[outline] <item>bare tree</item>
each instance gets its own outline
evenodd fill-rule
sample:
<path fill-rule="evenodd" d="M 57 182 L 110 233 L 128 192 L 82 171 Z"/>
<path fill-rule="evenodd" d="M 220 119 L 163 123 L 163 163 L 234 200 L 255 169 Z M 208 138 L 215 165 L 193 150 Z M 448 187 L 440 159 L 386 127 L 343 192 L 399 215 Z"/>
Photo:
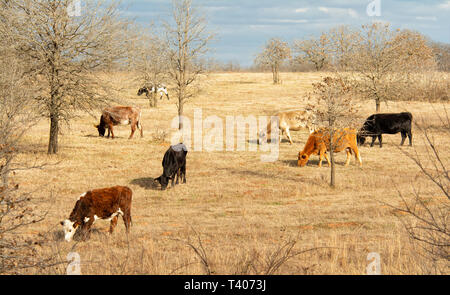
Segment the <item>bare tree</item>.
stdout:
<path fill-rule="evenodd" d="M 143 30 L 135 29 L 140 32 L 139 37 L 135 44 L 135 52 L 132 59 L 134 68 L 138 74 L 138 82 L 143 86 L 151 87 L 157 85 L 164 84 L 168 77 L 168 70 L 169 62 L 168 53 L 165 42 L 161 37 L 150 31 L 152 28 L 151 26 L 150 30 Z M 148 97 L 150 101 L 150 107 L 156 108 L 157 106 L 158 99 L 156 91 L 148 94 Z"/>
<path fill-rule="evenodd" d="M 351 26 L 344 25 L 333 28 L 327 33 L 329 42 L 328 53 L 330 64 L 332 64 L 334 69 L 341 71 L 344 71 L 349 69 L 352 62 L 352 55 L 355 48 L 355 38 L 357 33 Z"/>
<path fill-rule="evenodd" d="M 417 150 L 410 152 L 400 149 L 400 151 L 413 161 L 419 169 L 422 176 L 430 182 L 430 188 L 436 189 L 436 193 L 433 198 L 433 202 L 427 202 L 420 190 L 414 189 L 411 200 L 403 193 L 399 191 L 399 195 L 402 201 L 402 207 L 392 206 L 396 211 L 405 213 L 409 217 L 405 220 L 401 219 L 407 232 L 413 243 L 419 246 L 420 253 L 425 259 L 426 266 L 423 270 L 428 273 L 448 274 L 448 267 L 450 259 L 450 231 L 448 227 L 450 212 L 450 177 L 448 169 L 448 161 L 446 147 L 441 145 L 436 142 L 433 128 L 423 121 L 416 120 L 415 125 L 416 129 L 423 135 L 423 141 L 425 149 L 424 154 L 419 155 Z M 441 115 L 436 112 L 436 117 L 440 119 L 442 133 L 439 135 L 446 137 L 450 135 L 450 120 L 447 109 L 444 105 L 444 115 Z"/>
<path fill-rule="evenodd" d="M 449 72 L 450 70 L 450 44 L 446 43 L 435 42 L 431 42 L 431 47 L 435 56 L 437 63 L 438 68 L 440 71 L 444 71 Z"/>
<path fill-rule="evenodd" d="M 182 118 L 185 104 L 196 92 L 193 86 L 201 74 L 205 72 L 205 68 L 202 62 L 202 57 L 208 52 L 208 45 L 213 38 L 213 34 L 207 32 L 207 23 L 205 17 L 201 15 L 199 11 L 194 8 L 191 0 L 174 0 L 172 3 L 172 13 L 173 23 L 165 22 L 164 25 L 166 37 L 166 45 L 169 57 L 169 76 L 175 85 L 176 96 L 178 100 L 177 104 L 179 119 L 179 129 L 183 129 L 183 123 Z"/>
<path fill-rule="evenodd" d="M 254 63 L 264 68 L 270 68 L 272 72 L 273 76 L 273 84 L 280 84 L 279 70 L 285 60 L 291 58 L 291 51 L 287 43 L 277 38 L 271 38 L 266 44 L 263 51 L 257 56 Z"/>
<path fill-rule="evenodd" d="M 434 61 L 431 49 L 427 46 L 425 37 L 415 32 L 407 31 L 392 30 L 389 24 L 379 23 L 374 23 L 367 25 L 363 25 L 361 30 L 355 36 L 355 49 L 351 57 L 351 68 L 356 75 L 354 81 L 357 81 L 362 92 L 366 97 L 374 100 L 376 105 L 376 111 L 380 113 L 381 107 L 381 102 L 389 100 L 392 85 L 401 77 L 407 77 L 407 73 L 431 67 Z"/>
<path fill-rule="evenodd" d="M 129 23 L 119 16 L 119 2 L 103 0 L 99 1 L 89 0 L 83 1 L 83 10 L 81 16 L 73 17 L 68 14 L 73 0 L 46 0 L 42 1 L 22 0 L 11 1 L 1 0 L 3 8 L 0 12 L 0 38 L 8 38 L 13 42 L 16 54 L 21 59 L 26 60 L 29 66 L 28 75 L 34 78 L 40 86 L 38 98 L 41 114 L 50 119 L 50 131 L 48 149 L 48 154 L 54 154 L 58 152 L 58 137 L 61 127 L 61 122 L 69 122 L 76 110 L 90 111 L 111 100 L 114 86 L 105 79 L 101 79 L 101 71 L 109 69 L 116 63 L 124 60 L 128 51 L 128 39 L 125 33 Z"/>
<path fill-rule="evenodd" d="M 303 40 L 298 40 L 294 41 L 293 46 L 293 50 L 298 54 L 296 58 L 297 62 L 305 62 L 313 64 L 316 70 L 319 71 L 329 64 L 330 60 L 329 50 L 330 42 L 328 35 L 326 33 L 322 33 L 319 38 L 314 38 Z"/>
<path fill-rule="evenodd" d="M 53 257 L 39 257 L 36 253 L 36 243 L 41 242 L 35 238 L 31 239 L 18 234 L 20 230 L 31 224 L 41 221 L 45 217 L 45 213 L 34 210 L 31 195 L 19 191 L 19 185 L 14 183 L 11 177 L 17 169 L 29 169 L 26 164 L 17 162 L 16 157 L 20 150 L 20 144 L 25 132 L 37 122 L 38 117 L 35 112 L 36 101 L 34 97 L 35 93 L 30 86 L 25 73 L 26 65 L 14 56 L 14 51 L 8 40 L 0 40 L 0 47 L 0 93 L 0 274 L 19 274 L 24 270 L 30 268 L 42 269 L 54 263 Z"/>
<path fill-rule="evenodd" d="M 344 78 L 338 76 L 336 77 L 326 77 L 320 82 L 313 84 L 313 91 L 310 95 L 310 99 L 315 102 L 311 106 L 316 116 L 316 124 L 323 132 L 324 141 L 328 144 L 327 150 L 330 152 L 330 161 L 331 165 L 330 178 L 330 186 L 335 188 L 336 182 L 335 161 L 334 152 L 335 148 L 341 143 L 345 136 L 350 135 L 353 131 L 356 138 L 356 130 L 351 129 L 356 122 L 355 117 L 356 112 L 355 105 L 352 100 L 349 84 Z"/>

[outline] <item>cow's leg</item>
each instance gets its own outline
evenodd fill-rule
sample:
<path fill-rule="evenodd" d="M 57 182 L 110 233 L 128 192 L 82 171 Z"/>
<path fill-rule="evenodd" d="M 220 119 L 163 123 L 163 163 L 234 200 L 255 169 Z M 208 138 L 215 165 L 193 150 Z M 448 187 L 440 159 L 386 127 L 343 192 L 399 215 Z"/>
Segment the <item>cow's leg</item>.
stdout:
<path fill-rule="evenodd" d="M 114 139 L 115 138 L 113 129 L 113 125 L 111 125 L 113 124 L 109 125 L 108 134 L 108 139 L 109 137 L 109 130 L 111 133 L 112 139 Z"/>
<path fill-rule="evenodd" d="M 406 132 L 402 131 L 401 132 L 401 138 L 402 136 L 401 144 L 399 145 L 403 146 L 404 142 L 405 141 L 407 136 Z"/>
<path fill-rule="evenodd" d="M 362 166 L 362 162 L 359 151 L 357 148 L 357 144 L 356 146 L 352 148 L 352 149 L 355 154 L 355 158 L 359 163 L 360 166 Z"/>
<path fill-rule="evenodd" d="M 136 123 L 134 122 L 132 122 L 131 127 L 131 133 L 129 139 L 132 139 L 134 134 L 136 130 Z"/>
<path fill-rule="evenodd" d="M 410 129 L 407 134 L 408 136 L 409 141 L 409 145 L 412 146 L 412 133 Z"/>
<path fill-rule="evenodd" d="M 138 129 L 139 127 L 140 133 L 141 138 L 143 138 L 143 129 L 141 124 L 139 120 L 138 122 L 137 125 Z"/>
<path fill-rule="evenodd" d="M 348 166 L 350 162 L 351 154 L 351 152 L 349 148 L 346 149 L 346 154 L 347 156 L 346 161 L 344 166 Z"/>
<path fill-rule="evenodd" d="M 324 155 L 325 155 L 327 154 L 320 151 L 319 154 L 319 161 L 318 166 L 319 168 L 322 167 L 322 163 Z M 326 155 L 325 157 L 327 157 Z"/>
<path fill-rule="evenodd" d="M 330 167 L 331 166 L 331 162 L 329 158 L 327 153 L 325 151 L 324 156 L 327 161 L 328 167 Z"/>
<path fill-rule="evenodd" d="M 90 217 L 88 221 L 83 224 L 82 225 L 80 229 L 83 236 L 83 240 L 88 240 L 90 237 L 91 228 L 95 221 L 95 219 L 94 217 Z"/>
<path fill-rule="evenodd" d="M 290 144 L 294 144 L 293 143 L 289 130 L 288 126 L 286 129 L 286 134 L 290 142 Z"/>
<path fill-rule="evenodd" d="M 378 137 L 379 142 L 380 146 L 381 149 L 382 147 L 382 134 L 379 134 Z"/>
<path fill-rule="evenodd" d="M 118 216 L 117 215 L 115 216 L 111 219 L 109 233 L 112 234 L 114 230 L 115 226 L 116 227 L 118 219 Z"/>
<path fill-rule="evenodd" d="M 172 187 L 174 187 L 175 173 L 173 173 L 171 179 L 172 180 L 171 183 Z"/>
<path fill-rule="evenodd" d="M 183 183 L 186 183 L 186 165 L 183 165 L 181 169 L 181 170 L 183 177 Z"/>
<path fill-rule="evenodd" d="M 177 170 L 177 174 L 176 185 L 180 184 L 179 183 L 179 179 L 181 176 L 180 177 L 181 172 L 181 168 L 178 168 Z"/>
<path fill-rule="evenodd" d="M 125 225 L 126 231 L 128 234 L 129 232 L 129 230 L 131 226 L 131 213 L 129 208 L 123 215 L 122 217 Z"/>
<path fill-rule="evenodd" d="M 372 141 L 370 147 L 373 147 L 375 143 L 377 136 L 372 136 Z"/>

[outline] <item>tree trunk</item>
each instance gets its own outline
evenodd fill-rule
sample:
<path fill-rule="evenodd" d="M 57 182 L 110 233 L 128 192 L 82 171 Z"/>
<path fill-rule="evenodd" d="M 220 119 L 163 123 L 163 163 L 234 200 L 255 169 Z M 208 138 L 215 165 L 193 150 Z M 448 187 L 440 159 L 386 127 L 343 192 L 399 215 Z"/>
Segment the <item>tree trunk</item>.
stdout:
<path fill-rule="evenodd" d="M 376 105 L 376 111 L 378 114 L 381 110 L 381 102 L 379 98 L 377 98 L 375 99 Z"/>
<path fill-rule="evenodd" d="M 183 117 L 184 103 L 183 99 L 179 99 L 178 113 L 179 119 L 179 130 L 182 130 L 183 128 Z"/>
<path fill-rule="evenodd" d="M 330 185 L 333 189 L 334 188 L 336 184 L 336 180 L 335 163 L 334 153 L 331 148 L 330 151 L 330 160 L 331 164 Z"/>
<path fill-rule="evenodd" d="M 51 114 L 50 119 L 50 135 L 48 149 L 48 154 L 57 154 L 58 152 L 58 144 L 59 124 L 59 119 L 57 114 Z"/>
<path fill-rule="evenodd" d="M 157 108 L 158 101 L 157 100 L 157 93 L 153 93 L 152 97 L 153 95 L 153 107 L 156 108 Z"/>

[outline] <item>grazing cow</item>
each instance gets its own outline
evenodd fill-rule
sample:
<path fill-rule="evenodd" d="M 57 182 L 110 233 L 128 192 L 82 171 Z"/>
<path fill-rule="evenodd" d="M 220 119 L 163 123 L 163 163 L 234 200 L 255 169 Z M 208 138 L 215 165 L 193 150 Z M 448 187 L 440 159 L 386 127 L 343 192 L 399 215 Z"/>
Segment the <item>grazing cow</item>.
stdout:
<path fill-rule="evenodd" d="M 131 213 L 132 191 L 130 188 L 121 186 L 116 186 L 111 188 L 99 189 L 89 191 L 81 195 L 76 204 L 68 219 L 61 222 L 63 227 L 66 241 L 70 242 L 78 227 L 85 233 L 89 233 L 91 226 L 99 219 L 106 219 L 111 221 L 109 233 L 112 233 L 118 221 L 118 215 L 122 215 L 123 220 L 128 234 L 131 222 Z"/>
<path fill-rule="evenodd" d="M 154 84 L 147 86 L 145 86 L 139 89 L 137 95 L 140 96 L 145 93 L 147 96 L 147 97 L 152 93 L 159 94 L 161 100 L 165 94 L 168 100 L 170 100 L 170 99 L 167 88 L 165 85 L 161 84 Z"/>
<path fill-rule="evenodd" d="M 103 110 L 99 125 L 94 125 L 98 130 L 99 136 L 104 137 L 106 129 L 108 129 L 108 139 L 111 133 L 113 140 L 114 138 L 113 126 L 120 125 L 131 125 L 131 134 L 129 138 L 130 139 L 132 138 L 137 128 L 140 130 L 141 137 L 143 137 L 143 131 L 140 120 L 141 120 L 141 112 L 140 108 L 136 107 L 124 106 L 118 106 L 114 107 L 107 108 Z"/>
<path fill-rule="evenodd" d="M 302 167 L 306 165 L 311 154 L 319 155 L 319 162 L 318 166 L 321 167 L 323 158 L 327 160 L 329 167 L 331 164 L 327 154 L 329 150 L 330 138 L 330 134 L 324 129 L 320 129 L 310 134 L 303 151 L 299 152 L 298 159 L 298 166 Z M 335 131 L 333 138 L 334 152 L 337 153 L 346 150 L 347 154 L 347 159 L 345 165 L 347 167 L 350 161 L 350 156 L 353 151 L 355 153 L 355 157 L 359 162 L 360 166 L 362 166 L 362 161 L 358 150 L 356 136 L 357 131 L 353 129 L 346 128 Z"/>
<path fill-rule="evenodd" d="M 382 146 L 382 134 L 395 134 L 401 132 L 402 140 L 400 145 L 403 145 L 406 138 L 408 135 L 410 147 L 412 144 L 412 135 L 411 131 L 412 119 L 412 114 L 409 112 L 404 112 L 400 113 L 394 113 L 374 114 L 367 118 L 365 122 L 362 127 L 358 133 L 358 144 L 363 145 L 367 136 L 372 136 L 372 141 L 370 146 L 373 147 L 377 137 L 379 138 L 380 149 Z"/>
<path fill-rule="evenodd" d="M 187 147 L 181 143 L 171 147 L 167 150 L 165 154 L 162 162 L 163 170 L 163 174 L 155 180 L 159 182 L 161 186 L 161 190 L 165 190 L 167 188 L 169 180 L 172 179 L 172 188 L 174 185 L 175 174 L 177 176 L 176 184 L 179 184 L 179 178 L 183 177 L 183 183 L 186 183 L 186 156 L 188 152 Z"/>
<path fill-rule="evenodd" d="M 293 111 L 281 112 L 275 115 L 278 119 L 278 124 L 281 131 L 279 135 L 279 139 L 280 143 L 282 134 L 286 134 L 291 144 L 294 144 L 290 134 L 290 130 L 297 131 L 302 130 L 300 129 L 308 128 L 311 134 L 315 128 L 314 124 L 315 118 L 314 114 L 309 110 L 295 110 Z M 265 131 L 261 131 L 258 135 L 258 145 L 266 141 L 271 138 L 272 122 L 270 120 Z"/>

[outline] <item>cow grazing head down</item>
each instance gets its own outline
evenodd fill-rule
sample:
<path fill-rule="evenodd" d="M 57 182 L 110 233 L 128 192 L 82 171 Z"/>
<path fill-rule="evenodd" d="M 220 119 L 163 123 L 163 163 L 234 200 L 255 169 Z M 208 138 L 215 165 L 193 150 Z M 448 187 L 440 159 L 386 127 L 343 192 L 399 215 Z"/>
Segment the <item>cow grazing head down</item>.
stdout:
<path fill-rule="evenodd" d="M 148 94 L 150 92 L 148 88 L 147 87 L 143 87 L 139 89 L 137 95 L 140 96 L 145 93 Z"/>
<path fill-rule="evenodd" d="M 309 160 L 309 156 L 305 153 L 303 152 L 299 152 L 298 159 L 298 166 L 300 167 L 305 167 Z"/>
<path fill-rule="evenodd" d="M 178 184 L 180 178 L 183 178 L 183 183 L 186 183 L 186 156 L 188 152 L 187 148 L 184 144 L 180 143 L 180 144 L 172 146 L 167 150 L 165 154 L 162 162 L 163 170 L 163 174 L 154 181 L 159 182 L 161 186 L 161 190 L 165 190 L 169 184 L 169 180 L 172 180 L 172 187 L 174 186 L 174 182 L 176 177 L 176 184 Z"/>
<path fill-rule="evenodd" d="M 106 125 L 104 121 L 104 116 L 102 115 L 100 120 L 100 124 L 96 125 L 94 123 L 94 126 L 98 131 L 100 137 L 104 137 L 106 132 L 106 128 L 105 127 Z"/>
<path fill-rule="evenodd" d="M 76 224 L 76 222 L 73 222 L 68 219 L 66 220 L 60 222 L 62 223 L 60 223 L 63 227 L 65 240 L 69 243 L 72 239 L 74 235 L 79 224 Z"/>
<path fill-rule="evenodd" d="M 358 145 L 364 145 L 364 144 L 366 140 L 366 136 L 361 133 L 363 132 L 358 132 L 357 137 L 357 141 Z"/>
<path fill-rule="evenodd" d="M 131 212 L 132 192 L 130 188 L 122 186 L 117 186 L 109 188 L 99 189 L 89 191 L 81 195 L 77 201 L 68 219 L 60 222 L 61 225 L 64 231 L 64 237 L 67 242 L 70 242 L 79 228 L 84 234 L 88 234 L 92 225 L 99 219 L 105 219 L 111 221 L 109 233 L 112 233 L 117 223 L 118 216 L 122 216 L 127 232 L 128 233 L 131 223 Z"/>

